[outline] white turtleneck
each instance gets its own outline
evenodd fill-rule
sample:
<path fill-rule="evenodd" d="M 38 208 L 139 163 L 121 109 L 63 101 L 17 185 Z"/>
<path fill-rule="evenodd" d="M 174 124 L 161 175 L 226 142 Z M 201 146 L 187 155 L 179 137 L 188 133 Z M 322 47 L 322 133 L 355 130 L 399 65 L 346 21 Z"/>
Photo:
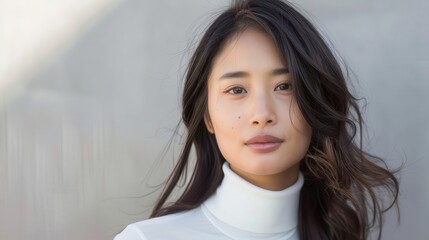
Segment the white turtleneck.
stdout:
<path fill-rule="evenodd" d="M 298 179 L 292 186 L 280 191 L 271 191 L 256 186 L 246 181 L 231 170 L 226 161 L 223 166 L 224 178 L 221 184 L 212 196 L 195 209 L 146 220 L 128 225 L 114 240 L 149 240 L 166 239 L 201 240 L 244 239 L 248 240 L 257 239 L 272 240 L 276 239 L 293 240 L 298 239 L 297 226 L 299 197 L 304 181 L 303 176 L 300 172 Z"/>

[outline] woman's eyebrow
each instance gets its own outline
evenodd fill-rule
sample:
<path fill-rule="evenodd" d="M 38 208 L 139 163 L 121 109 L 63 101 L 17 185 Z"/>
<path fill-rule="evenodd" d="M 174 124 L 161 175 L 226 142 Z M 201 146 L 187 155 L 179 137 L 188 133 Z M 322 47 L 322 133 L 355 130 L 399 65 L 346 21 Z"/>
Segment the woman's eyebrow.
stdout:
<path fill-rule="evenodd" d="M 289 73 L 289 69 L 285 67 L 281 68 L 274 69 L 272 72 L 272 75 L 278 75 L 287 74 Z"/>
<path fill-rule="evenodd" d="M 229 72 L 222 75 L 219 79 L 220 80 L 230 78 L 241 78 L 250 76 L 250 73 L 245 71 L 238 71 L 234 72 Z M 275 76 L 278 75 L 287 74 L 289 73 L 289 69 L 284 67 L 281 68 L 273 69 L 271 73 L 271 75 Z"/>

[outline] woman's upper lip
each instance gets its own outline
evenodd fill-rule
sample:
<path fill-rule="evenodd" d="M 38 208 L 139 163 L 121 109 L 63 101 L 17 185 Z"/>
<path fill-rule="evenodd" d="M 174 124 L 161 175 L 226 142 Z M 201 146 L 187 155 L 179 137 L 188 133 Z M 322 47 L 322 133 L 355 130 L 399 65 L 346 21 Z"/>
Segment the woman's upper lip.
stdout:
<path fill-rule="evenodd" d="M 283 140 L 279 138 L 275 137 L 271 135 L 259 135 L 252 138 L 251 138 L 245 142 L 246 145 L 250 144 L 263 143 L 272 143 L 283 142 Z"/>

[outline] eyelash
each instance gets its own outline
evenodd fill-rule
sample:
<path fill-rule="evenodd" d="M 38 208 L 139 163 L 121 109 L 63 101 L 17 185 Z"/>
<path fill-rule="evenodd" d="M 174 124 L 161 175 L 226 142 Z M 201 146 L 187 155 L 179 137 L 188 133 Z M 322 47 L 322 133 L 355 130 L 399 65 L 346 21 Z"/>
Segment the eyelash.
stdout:
<path fill-rule="evenodd" d="M 234 90 L 241 89 L 239 90 L 244 90 L 245 92 L 244 88 L 240 87 L 234 87 L 230 88 L 230 89 L 225 91 L 225 93 L 231 94 L 233 95 L 242 94 L 240 93 L 234 93 L 233 94 Z"/>
<path fill-rule="evenodd" d="M 229 89 L 224 92 L 230 94 L 235 95 L 242 94 L 242 92 L 240 93 L 233 93 L 234 91 L 234 90 L 238 89 L 246 91 L 244 88 L 240 87 L 233 87 Z M 292 84 L 290 83 L 282 83 L 278 85 L 277 85 L 275 89 L 276 89 L 280 86 L 284 85 L 288 85 L 289 87 L 290 88 L 282 91 L 290 91 L 292 87 Z M 231 92 L 232 90 L 233 92 Z"/>
<path fill-rule="evenodd" d="M 277 86 L 276 85 L 276 90 L 279 86 L 284 85 L 288 85 L 289 87 L 290 88 L 284 91 L 293 90 L 293 88 L 291 87 L 293 87 L 291 83 L 287 82 L 284 83 L 282 83 Z"/>

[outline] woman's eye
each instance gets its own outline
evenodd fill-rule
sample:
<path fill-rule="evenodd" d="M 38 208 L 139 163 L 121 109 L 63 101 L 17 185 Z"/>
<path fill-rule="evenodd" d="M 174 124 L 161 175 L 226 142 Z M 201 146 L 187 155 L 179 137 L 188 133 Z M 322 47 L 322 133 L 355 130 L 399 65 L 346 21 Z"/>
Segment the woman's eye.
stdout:
<path fill-rule="evenodd" d="M 276 88 L 275 90 L 288 91 L 292 90 L 292 84 L 288 83 L 281 83 L 283 84 L 279 84 Z"/>
<path fill-rule="evenodd" d="M 232 94 L 239 94 L 246 93 L 246 90 L 244 88 L 240 87 L 234 87 L 232 88 L 228 90 L 227 89 L 227 93 Z"/>

